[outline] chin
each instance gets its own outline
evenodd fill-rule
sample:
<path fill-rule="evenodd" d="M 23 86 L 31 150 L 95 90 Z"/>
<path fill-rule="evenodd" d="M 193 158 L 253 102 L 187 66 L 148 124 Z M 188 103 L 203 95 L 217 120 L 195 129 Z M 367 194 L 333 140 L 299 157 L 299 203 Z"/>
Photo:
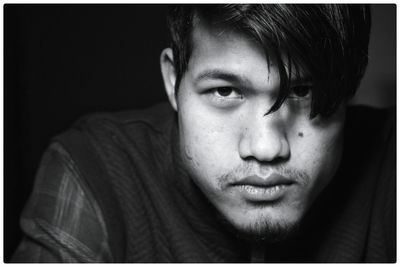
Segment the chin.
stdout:
<path fill-rule="evenodd" d="M 272 222 L 267 219 L 260 219 L 244 226 L 242 226 L 240 231 L 242 236 L 253 241 L 258 242 L 277 243 L 285 240 L 289 237 L 294 233 L 295 233 L 298 228 L 299 222 L 297 221 L 285 221 L 285 220 L 278 222 Z"/>
<path fill-rule="evenodd" d="M 257 212 L 256 214 L 246 213 L 242 213 L 240 217 L 232 216 L 232 214 L 225 216 L 225 220 L 235 229 L 239 237 L 251 242 L 258 242 L 275 243 L 283 241 L 290 237 L 298 230 L 302 215 L 294 211 L 292 213 L 286 214 L 279 213 L 277 214 L 263 213 Z"/>

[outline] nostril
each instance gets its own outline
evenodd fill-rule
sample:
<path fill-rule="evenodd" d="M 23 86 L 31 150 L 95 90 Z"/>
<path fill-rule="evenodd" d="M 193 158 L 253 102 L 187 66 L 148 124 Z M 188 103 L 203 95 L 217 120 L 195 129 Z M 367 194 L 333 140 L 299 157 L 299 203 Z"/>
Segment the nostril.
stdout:
<path fill-rule="evenodd" d="M 267 160 L 260 160 L 259 158 L 252 156 L 248 156 L 244 158 L 241 158 L 246 162 L 256 162 L 260 164 L 267 164 L 270 166 L 274 166 L 280 165 L 288 161 L 288 158 L 286 157 L 280 157 L 280 156 Z"/>

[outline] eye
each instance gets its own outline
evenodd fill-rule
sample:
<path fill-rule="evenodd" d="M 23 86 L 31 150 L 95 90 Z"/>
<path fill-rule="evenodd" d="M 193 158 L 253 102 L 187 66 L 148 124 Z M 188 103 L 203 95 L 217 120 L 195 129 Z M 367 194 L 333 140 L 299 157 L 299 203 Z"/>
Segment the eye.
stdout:
<path fill-rule="evenodd" d="M 229 87 L 219 87 L 221 88 L 217 88 L 216 91 L 220 96 L 226 97 L 230 95 L 233 91 L 233 89 Z"/>
<path fill-rule="evenodd" d="M 243 97 L 241 93 L 238 89 L 231 87 L 217 87 L 219 88 L 214 88 L 213 91 L 216 97 L 225 98 L 234 98 L 234 99 Z"/>
<path fill-rule="evenodd" d="M 311 93 L 311 89 L 312 89 L 311 85 L 299 85 L 301 86 L 296 86 L 292 87 L 290 91 L 291 91 L 289 95 L 290 98 L 309 98 L 309 97 Z"/>
<path fill-rule="evenodd" d="M 215 86 L 203 92 L 204 99 L 211 105 L 217 108 L 225 109 L 237 107 L 239 105 L 245 100 L 244 94 L 243 94 L 242 90 L 235 87 L 227 86 L 223 86 L 219 87 Z"/>

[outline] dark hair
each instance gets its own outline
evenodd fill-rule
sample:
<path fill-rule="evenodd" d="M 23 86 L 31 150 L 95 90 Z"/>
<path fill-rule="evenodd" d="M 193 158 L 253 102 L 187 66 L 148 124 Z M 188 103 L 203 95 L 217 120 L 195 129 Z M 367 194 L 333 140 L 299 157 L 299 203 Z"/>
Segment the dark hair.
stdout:
<path fill-rule="evenodd" d="M 368 48 L 370 28 L 370 11 L 368 5 L 318 4 L 252 4 L 196 5 L 184 4 L 171 6 L 167 17 L 171 38 L 171 45 L 173 52 L 175 68 L 177 76 L 176 89 L 179 88 L 181 78 L 187 69 L 192 47 L 192 39 L 193 21 L 195 17 L 226 27 L 232 28 L 248 35 L 265 49 L 268 64 L 270 64 L 270 58 L 274 57 L 279 70 L 280 78 L 280 91 L 276 101 L 269 111 L 270 113 L 278 110 L 289 94 L 290 83 L 292 72 L 297 73 L 300 68 L 312 77 L 314 84 L 312 91 L 312 105 L 310 117 L 314 117 L 319 114 L 323 116 L 330 116 L 344 100 L 350 99 L 355 93 L 364 74 L 368 60 Z"/>

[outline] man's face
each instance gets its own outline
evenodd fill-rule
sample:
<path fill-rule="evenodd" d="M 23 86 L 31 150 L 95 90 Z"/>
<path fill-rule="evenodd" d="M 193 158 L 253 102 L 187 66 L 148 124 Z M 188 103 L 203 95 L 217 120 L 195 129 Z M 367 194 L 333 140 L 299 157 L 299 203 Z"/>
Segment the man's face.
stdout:
<path fill-rule="evenodd" d="M 344 106 L 329 119 L 319 118 L 309 119 L 311 104 L 310 82 L 304 77 L 293 78 L 291 94 L 284 104 L 274 113 L 266 114 L 277 98 L 280 82 L 279 74 L 274 62 L 268 67 L 265 55 L 261 47 L 242 34 L 237 32 L 213 28 L 199 22 L 193 29 L 193 48 L 187 71 L 182 78 L 177 98 L 181 153 L 191 177 L 220 213 L 237 229 L 246 233 L 260 235 L 277 234 L 297 224 L 310 206 L 315 198 L 327 184 L 334 174 L 341 157 L 344 116 Z"/>

